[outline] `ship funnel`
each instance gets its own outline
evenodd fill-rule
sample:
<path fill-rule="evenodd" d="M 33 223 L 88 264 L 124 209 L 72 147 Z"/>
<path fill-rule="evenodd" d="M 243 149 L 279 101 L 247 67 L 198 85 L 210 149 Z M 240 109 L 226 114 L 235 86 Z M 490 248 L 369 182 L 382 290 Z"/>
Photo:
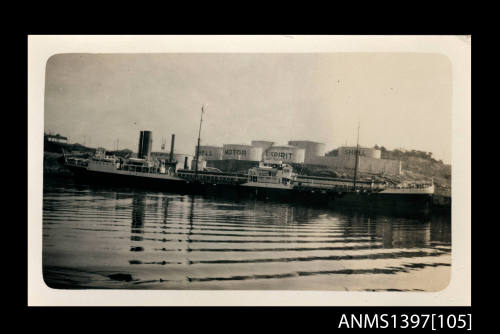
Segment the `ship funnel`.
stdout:
<path fill-rule="evenodd" d="M 174 150 L 175 138 L 175 134 L 172 134 L 171 140 L 170 157 L 170 162 L 173 162 L 174 156 Z"/>
<path fill-rule="evenodd" d="M 138 154 L 138 158 L 145 159 L 149 159 L 151 155 L 152 143 L 152 131 L 142 131 L 140 132 L 139 145 Z"/>
<path fill-rule="evenodd" d="M 184 169 L 188 169 L 188 158 L 187 155 L 184 159 Z"/>
<path fill-rule="evenodd" d="M 137 156 L 138 158 L 142 158 L 143 138 L 144 140 L 143 135 L 143 131 L 140 131 L 140 134 L 138 148 L 138 152 Z"/>

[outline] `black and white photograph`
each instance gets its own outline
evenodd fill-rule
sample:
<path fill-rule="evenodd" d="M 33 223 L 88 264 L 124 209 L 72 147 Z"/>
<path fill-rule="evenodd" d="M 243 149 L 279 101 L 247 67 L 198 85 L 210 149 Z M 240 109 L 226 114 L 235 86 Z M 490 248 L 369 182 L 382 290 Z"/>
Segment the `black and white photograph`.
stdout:
<path fill-rule="evenodd" d="M 457 163 L 457 145 L 468 148 L 455 133 L 461 119 L 470 117 L 470 105 L 457 106 L 457 63 L 446 52 L 412 51 L 408 45 L 439 45 L 438 36 L 386 37 L 395 46 L 398 37 L 408 50 L 336 48 L 335 37 L 316 44 L 333 46 L 317 50 L 303 46 L 277 51 L 267 45 L 314 40 L 315 36 L 262 36 L 251 39 L 264 41 L 267 49 L 260 47 L 228 48 L 239 37 L 229 36 L 226 42 L 219 36 L 221 48 L 168 51 L 98 51 L 83 44 L 71 51 L 53 52 L 39 61 L 43 66 L 38 101 L 36 130 L 34 154 L 40 162 L 30 165 L 37 174 L 28 183 L 39 182 L 37 229 L 28 224 L 39 245 L 30 265 L 40 272 L 40 283 L 56 293 L 147 290 L 186 291 L 306 292 L 345 293 L 344 299 L 355 293 L 396 293 L 411 304 L 412 295 L 443 293 L 451 286 L 465 295 L 457 299 L 470 301 L 470 246 L 462 240 L 470 240 L 470 209 L 460 204 L 463 214 L 455 214 L 454 205 L 471 199 L 461 190 L 470 178 Z M 446 36 L 445 41 L 453 39 L 471 49 L 469 36 Z M 369 36 L 359 45 L 371 45 L 382 36 Z M 210 36 L 198 36 L 201 45 L 210 42 Z M 361 36 L 351 36 L 350 43 L 355 45 Z M 466 281 L 451 284 L 452 278 Z M 348 45 L 343 38 L 338 45 Z"/>

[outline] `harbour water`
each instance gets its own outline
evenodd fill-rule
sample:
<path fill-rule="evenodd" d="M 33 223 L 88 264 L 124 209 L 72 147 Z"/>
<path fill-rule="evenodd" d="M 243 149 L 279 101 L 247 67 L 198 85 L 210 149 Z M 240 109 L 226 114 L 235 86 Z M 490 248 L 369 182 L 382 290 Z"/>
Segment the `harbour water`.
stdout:
<path fill-rule="evenodd" d="M 451 224 L 449 215 L 424 215 L 410 216 L 315 207 L 252 200 L 226 199 L 123 188 L 100 187 L 93 185 L 76 184 L 69 180 L 57 180 L 45 179 L 44 183 L 43 206 L 43 270 L 45 283 L 52 288 L 65 289 L 150 289 L 317 290 L 364 291 L 438 291 L 448 286 L 451 269 Z"/>

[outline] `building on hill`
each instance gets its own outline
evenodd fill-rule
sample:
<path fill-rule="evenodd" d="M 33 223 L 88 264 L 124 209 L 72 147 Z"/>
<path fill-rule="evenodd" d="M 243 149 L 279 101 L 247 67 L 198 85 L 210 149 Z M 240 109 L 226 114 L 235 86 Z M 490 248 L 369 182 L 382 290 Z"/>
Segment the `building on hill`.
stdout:
<path fill-rule="evenodd" d="M 68 143 L 68 138 L 59 134 L 54 135 L 50 134 L 44 134 L 44 141 L 55 143 Z"/>

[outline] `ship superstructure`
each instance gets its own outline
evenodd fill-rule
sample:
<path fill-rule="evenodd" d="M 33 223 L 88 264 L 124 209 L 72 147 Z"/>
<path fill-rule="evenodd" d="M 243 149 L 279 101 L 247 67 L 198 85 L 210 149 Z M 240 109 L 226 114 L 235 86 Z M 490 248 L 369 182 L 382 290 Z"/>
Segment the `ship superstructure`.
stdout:
<path fill-rule="evenodd" d="M 280 161 L 261 161 L 258 167 L 249 168 L 247 182 L 241 185 L 246 187 L 267 188 L 289 190 L 293 189 L 296 176 L 291 166 Z"/>

